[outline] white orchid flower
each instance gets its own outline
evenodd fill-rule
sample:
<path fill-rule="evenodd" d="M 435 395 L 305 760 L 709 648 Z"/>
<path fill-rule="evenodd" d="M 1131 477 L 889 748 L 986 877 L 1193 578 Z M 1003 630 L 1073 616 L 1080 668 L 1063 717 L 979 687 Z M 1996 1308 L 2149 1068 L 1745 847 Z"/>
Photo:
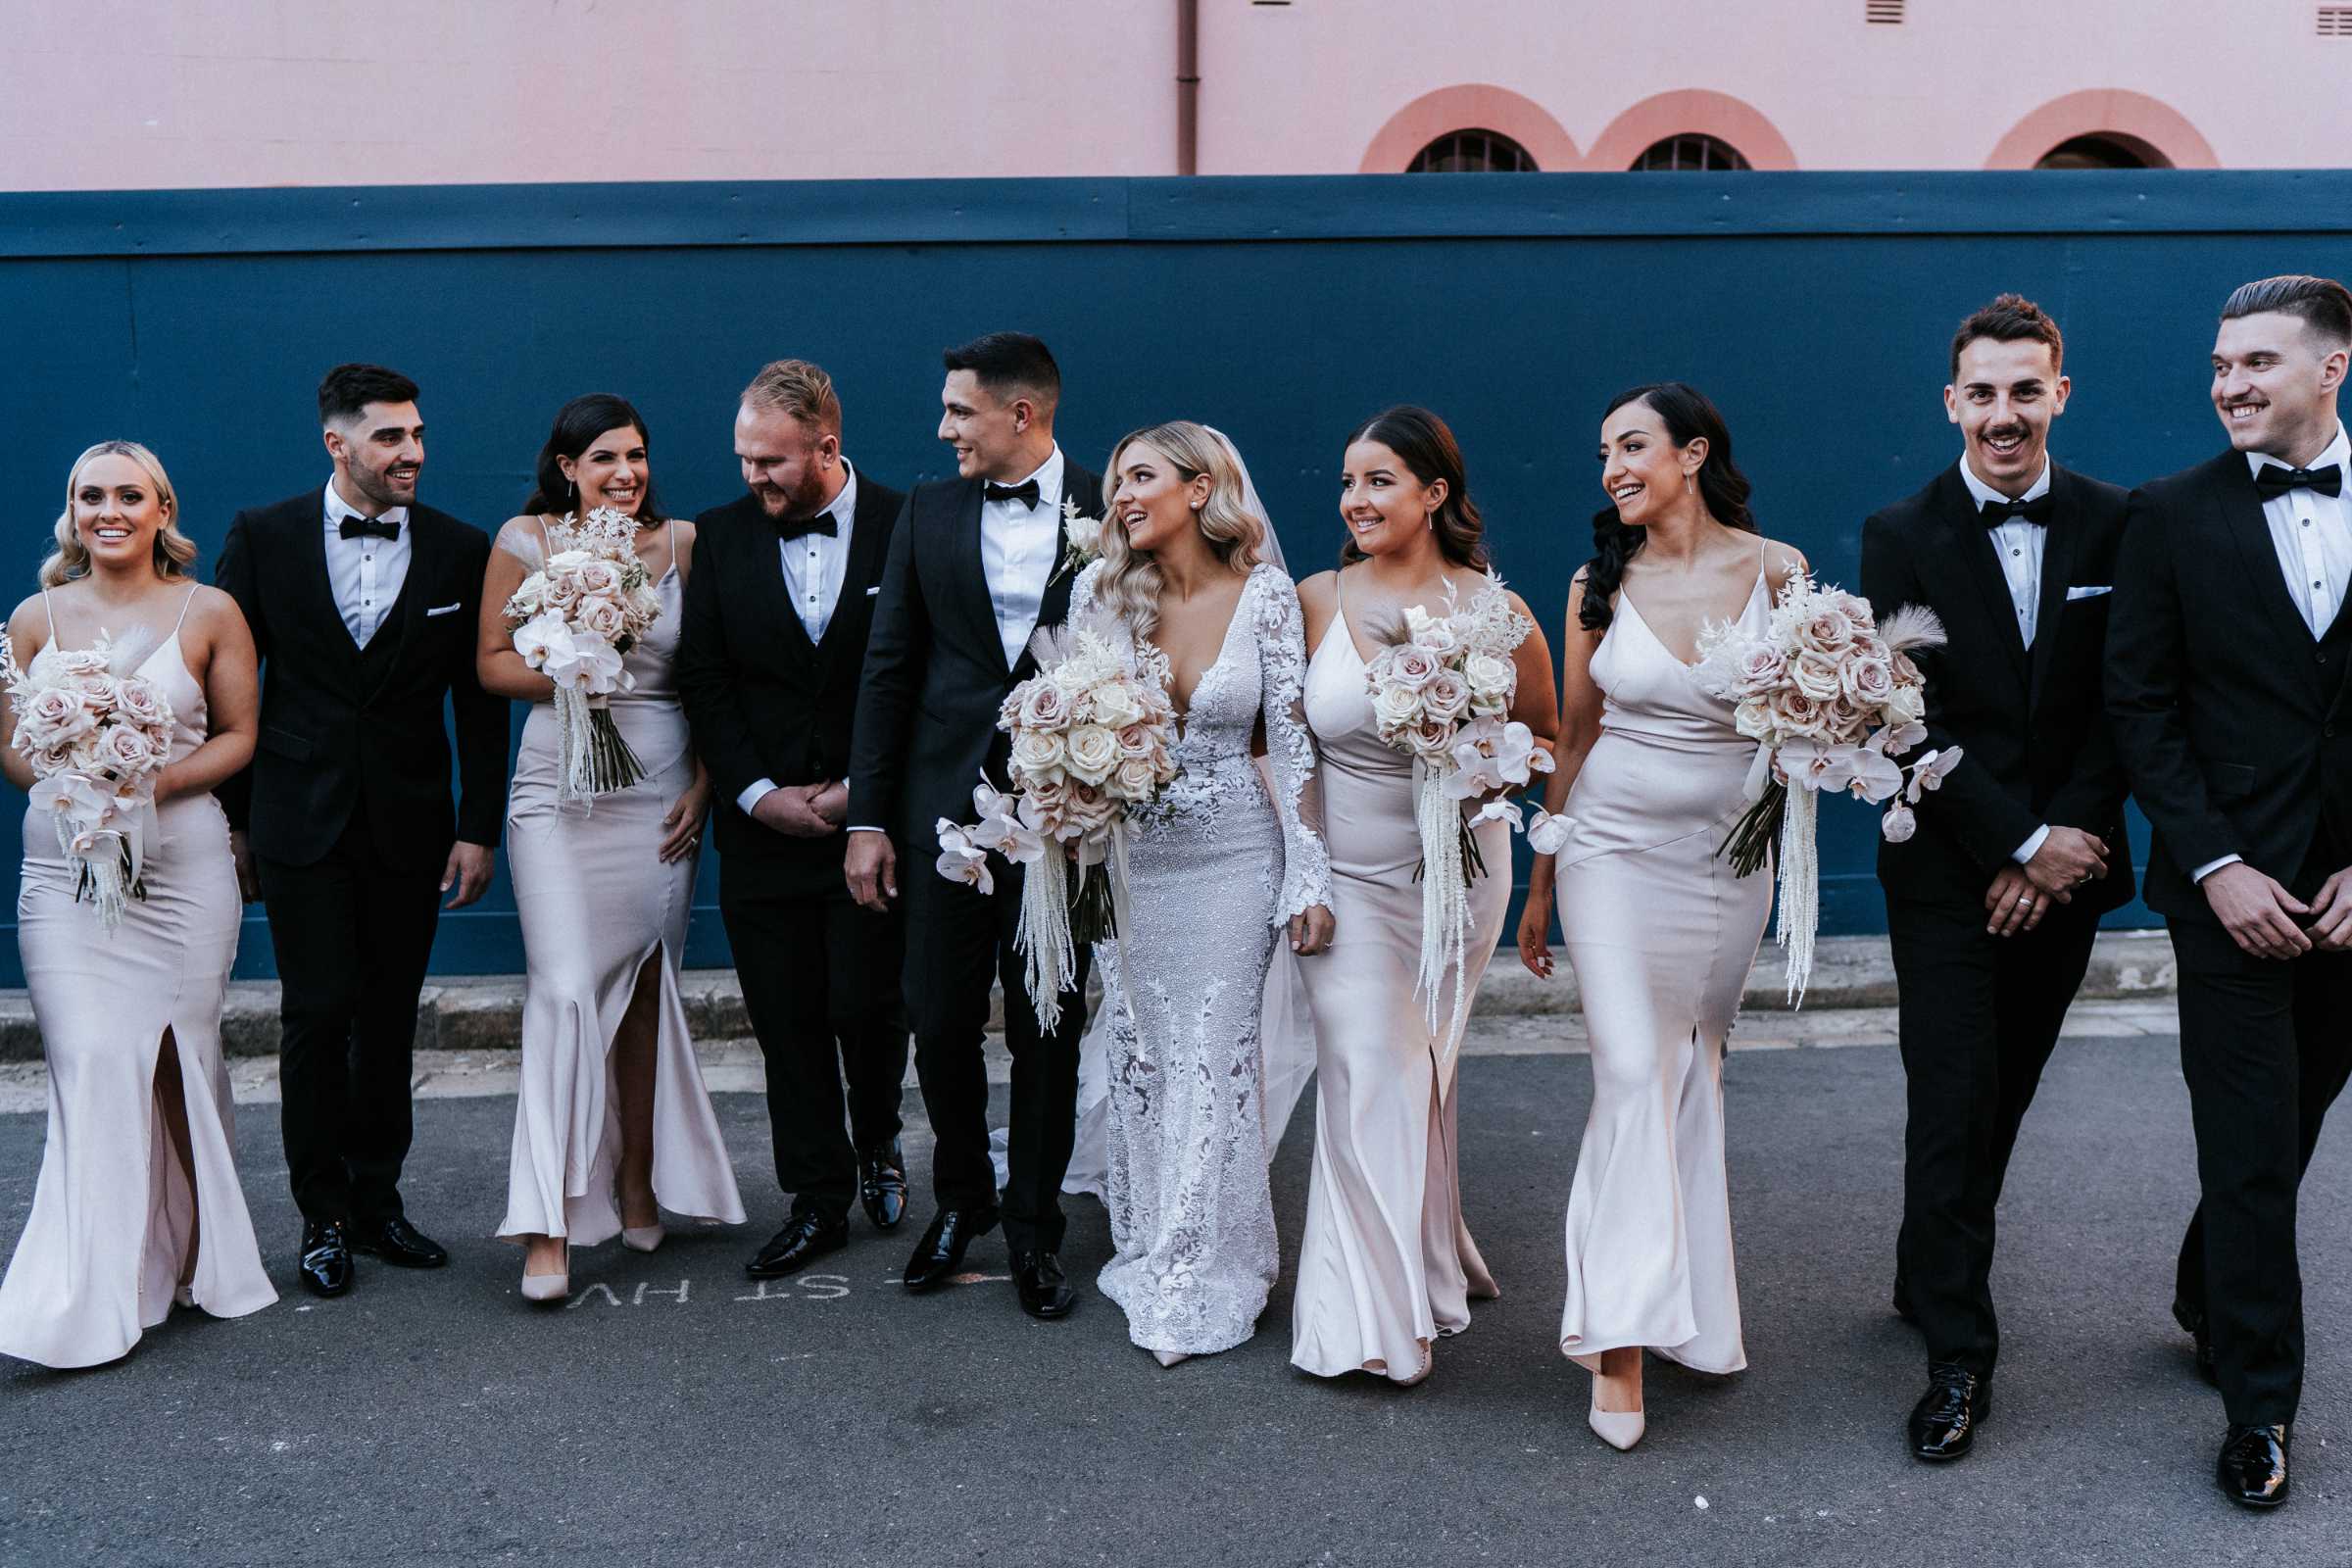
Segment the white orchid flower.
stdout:
<path fill-rule="evenodd" d="M 1564 848 L 1575 830 L 1575 819 L 1565 814 L 1550 814 L 1540 807 L 1535 809 L 1526 831 L 1530 848 L 1539 854 L 1554 855 Z"/>

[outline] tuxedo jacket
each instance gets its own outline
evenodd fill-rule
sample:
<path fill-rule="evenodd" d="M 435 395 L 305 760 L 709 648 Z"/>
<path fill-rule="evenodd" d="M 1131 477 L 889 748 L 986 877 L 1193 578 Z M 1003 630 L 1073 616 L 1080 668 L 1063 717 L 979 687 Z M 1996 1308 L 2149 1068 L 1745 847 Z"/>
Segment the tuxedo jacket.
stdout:
<path fill-rule="evenodd" d="M 2232 853 L 2307 899 L 2322 879 L 2306 863 L 2325 824 L 2337 851 L 2352 845 L 2352 718 L 2345 710 L 2347 661 L 2352 659 L 2352 615 L 2342 614 L 2315 639 L 2291 599 L 2245 455 L 2231 451 L 2132 492 L 2107 653 L 2107 701 L 2119 749 L 2134 794 L 2155 829 L 2145 899 L 2167 916 L 2219 924 L 2189 874 Z"/>
<path fill-rule="evenodd" d="M 811 643 L 783 572 L 779 529 L 751 495 L 700 514 L 693 569 L 685 591 L 676 676 L 696 747 L 713 780 L 716 846 L 724 858 L 723 875 L 738 890 L 774 895 L 815 895 L 844 892 L 842 835 L 797 838 L 753 821 L 736 804 L 744 789 L 763 778 L 784 786 L 844 779 L 849 775 L 852 726 L 864 649 L 887 555 L 905 498 L 859 469 L 842 590 L 821 641 Z"/>
<path fill-rule="evenodd" d="M 217 564 L 216 582 L 236 600 L 251 627 L 263 665 L 259 739 L 254 761 L 219 792 L 232 826 L 246 831 L 257 856 L 292 865 L 314 864 L 333 846 L 357 813 L 365 819 L 379 857 L 406 869 L 440 869 L 454 840 L 495 847 L 504 817 L 509 747 L 509 704 L 480 688 L 475 668 L 478 612 L 490 543 L 484 532 L 426 506 L 409 507 L 410 561 L 400 593 L 366 649 L 356 644 L 336 606 L 326 564 L 322 487 L 234 516 Z M 451 802 L 452 757 L 444 705 L 454 710 L 459 801 Z"/>
<path fill-rule="evenodd" d="M 1881 843 L 1878 871 L 1885 888 L 1900 897 L 1981 900 L 1994 875 L 2040 825 L 2069 826 L 2097 835 L 2110 847 L 2108 874 L 2074 895 L 2074 906 L 2101 913 L 2130 900 L 2133 884 L 2123 815 L 2127 784 L 2104 710 L 2102 665 L 2105 637 L 2117 599 L 2115 567 L 2127 511 L 2126 491 L 2053 465 L 2034 644 L 2027 648 L 1994 542 L 1955 463 L 1920 492 L 1870 516 L 1863 527 L 1860 588 L 1882 617 L 1905 603 L 1926 606 L 1944 622 L 1947 644 L 1912 655 L 1926 677 L 1928 748 L 1961 747 L 1964 759 L 1917 807 L 1918 830 L 1908 843 Z"/>
<path fill-rule="evenodd" d="M 1006 662 L 980 556 L 983 481 L 960 479 L 916 486 L 892 539 L 866 650 L 852 750 L 850 822 L 890 830 L 902 855 L 935 856 L 937 819 L 971 820 L 973 788 L 984 770 L 999 788 L 1006 788 L 1007 738 L 996 727 L 1002 703 L 1013 685 L 1036 670 L 1032 652 Z M 1065 540 L 1041 604 L 1038 626 L 1056 626 L 1066 616 L 1075 570 Z M 1102 480 L 1064 457 L 1064 499 L 1088 516 L 1101 514 Z M 927 865 L 901 876 L 932 875 Z"/>

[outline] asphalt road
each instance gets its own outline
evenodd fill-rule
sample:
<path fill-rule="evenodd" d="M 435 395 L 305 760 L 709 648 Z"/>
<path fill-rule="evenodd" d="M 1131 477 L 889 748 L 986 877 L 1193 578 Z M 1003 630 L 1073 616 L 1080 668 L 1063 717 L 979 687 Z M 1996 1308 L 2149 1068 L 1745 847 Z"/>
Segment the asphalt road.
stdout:
<path fill-rule="evenodd" d="M 1731 1149 L 1749 1371 L 1713 1380 L 1651 1362 L 1648 1440 L 1620 1456 L 1586 1431 L 1587 1379 L 1556 1352 L 1562 1213 L 1590 1087 L 1582 1056 L 1494 1056 L 1465 1063 L 1462 1159 L 1472 1226 L 1504 1288 L 1418 1389 L 1312 1380 L 1288 1367 L 1288 1269 L 1304 1204 L 1310 1114 L 1297 1120 L 1275 1170 L 1287 1276 L 1254 1342 L 1165 1372 L 1126 1342 L 1121 1317 L 1090 1285 L 1108 1245 L 1102 1209 L 1079 1201 L 1067 1260 L 1089 1289 L 1072 1320 L 1034 1324 L 993 1278 L 917 1300 L 890 1283 L 913 1238 L 865 1228 L 812 1279 L 756 1290 L 738 1269 L 780 1216 L 758 1099 L 726 1095 L 721 1112 L 754 1220 L 744 1231 L 686 1234 L 650 1258 L 609 1248 L 575 1257 L 572 1305 L 534 1311 L 514 1293 L 519 1253 L 483 1238 L 500 1218 L 513 1102 L 498 1097 L 424 1104 L 408 1186 L 412 1215 L 453 1247 L 454 1266 L 428 1275 L 368 1266 L 352 1298 L 316 1303 L 291 1279 L 296 1218 L 282 1188 L 274 1106 L 239 1112 L 247 1188 L 284 1300 L 237 1323 L 178 1314 L 119 1367 L 65 1375 L 11 1363 L 0 1374 L 0 1562 L 48 1564 L 915 1563 L 1298 1564 L 2337 1563 L 2352 1561 L 2352 1253 L 2344 1230 L 2345 1139 L 2328 1140 L 2305 1187 L 2304 1255 L 2311 1350 L 2292 1503 L 2270 1517 L 2231 1508 L 2208 1479 L 2224 1417 L 2166 1314 L 2172 1250 L 2193 1191 L 2186 1104 L 2169 1041 L 2069 1041 L 2029 1122 L 2003 1211 L 2000 1405 L 1970 1460 L 1934 1470 L 1906 1457 L 1898 1435 L 1922 1369 L 1918 1341 L 1884 1305 L 1899 1193 L 1900 1067 L 1886 1047 L 1743 1053 L 1731 1061 Z M 37 1169 L 40 1117 L 0 1117 L 0 1241 L 13 1248 Z M 974 1248 L 980 1272 L 1004 1273 L 1001 1239 Z"/>

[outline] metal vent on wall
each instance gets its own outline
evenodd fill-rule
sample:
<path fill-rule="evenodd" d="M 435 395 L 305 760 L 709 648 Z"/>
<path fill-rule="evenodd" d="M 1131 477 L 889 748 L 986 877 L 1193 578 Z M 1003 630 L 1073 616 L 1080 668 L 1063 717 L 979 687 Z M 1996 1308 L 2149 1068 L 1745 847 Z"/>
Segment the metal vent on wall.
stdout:
<path fill-rule="evenodd" d="M 2320 6 L 2316 12 L 2316 31 L 2320 36 L 2352 38 L 2352 6 Z"/>
<path fill-rule="evenodd" d="M 1905 0 L 1865 0 L 1865 22 L 1874 24 L 1899 24 L 1904 22 Z"/>

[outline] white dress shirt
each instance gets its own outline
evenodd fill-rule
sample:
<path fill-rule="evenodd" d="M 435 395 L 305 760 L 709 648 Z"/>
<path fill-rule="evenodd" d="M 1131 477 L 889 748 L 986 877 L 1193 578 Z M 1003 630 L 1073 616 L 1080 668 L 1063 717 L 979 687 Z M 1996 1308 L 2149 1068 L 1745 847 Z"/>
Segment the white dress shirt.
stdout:
<path fill-rule="evenodd" d="M 854 527 L 857 482 L 854 467 L 844 459 L 845 482 L 836 496 L 819 515 L 830 515 L 836 523 L 835 535 L 813 532 L 779 540 L 781 567 L 793 607 L 812 645 L 821 641 L 837 607 L 844 584 Z M 759 801 L 779 787 L 771 778 L 763 777 L 745 788 L 738 796 L 738 808 L 749 815 Z"/>
<path fill-rule="evenodd" d="M 399 526 L 398 536 L 388 540 L 372 535 L 344 539 L 340 529 L 344 518 L 366 516 L 343 499 L 331 478 L 324 490 L 323 523 L 326 565 L 333 597 L 339 612 L 355 643 L 365 648 L 372 639 L 402 588 L 412 553 L 407 507 L 395 507 L 382 514 L 379 520 Z"/>
<path fill-rule="evenodd" d="M 1033 508 L 1016 501 L 982 502 L 980 524 L 980 548 L 984 576 L 1007 667 L 1015 666 L 1036 626 L 1047 587 L 1059 557 L 1063 538 L 1061 505 L 1065 467 L 1064 457 L 1056 443 L 1044 465 L 1011 487 L 1034 480 L 1039 486 L 1039 500 Z M 851 822 L 848 832 L 887 831 L 878 824 Z"/>
<path fill-rule="evenodd" d="M 2035 636 L 2047 528 L 2042 524 L 2024 517 L 2012 517 L 1988 531 L 2008 587 L 2023 643 L 2030 651 Z M 1982 481 L 1964 458 L 1960 466 L 1961 475 L 1980 514 L 1987 504 L 2011 500 Z M 2047 824 L 2039 827 L 2014 852 L 2012 858 L 2020 866 L 2029 862 L 2050 835 Z M 2022 503 L 2037 500 L 2049 493 L 2052 467 L 2046 457 L 2040 473 L 2030 487 L 2014 500 Z"/>
<path fill-rule="evenodd" d="M 822 641 L 844 585 L 853 533 L 857 489 L 855 469 L 844 460 L 845 483 L 831 504 L 819 515 L 833 518 L 837 531 L 830 535 L 814 531 L 779 541 L 783 572 L 796 612 L 812 644 Z"/>
<path fill-rule="evenodd" d="M 2352 492 L 2329 496 L 2305 488 L 2294 488 L 2264 500 L 2262 507 L 2286 590 L 2314 639 L 2326 634 L 2340 611 L 2352 573 Z M 2307 467 L 2317 470 L 2334 466 L 2341 473 L 2347 491 L 2352 491 L 2352 446 L 2341 423 L 2331 442 Z M 2242 858 L 2232 854 L 2196 868 L 2191 879 L 2199 884 L 2214 871 Z M 2248 452 L 2249 472 L 2257 475 L 2266 465 L 2294 466 L 2266 453 Z"/>
<path fill-rule="evenodd" d="M 982 502 L 980 543 L 983 569 L 1007 666 L 1015 665 L 1035 629 L 1049 578 L 1058 559 L 1062 535 L 1061 499 L 1065 463 L 1057 443 L 1043 466 L 1015 485 L 1035 480 L 1041 495 L 1033 508 L 1016 501 Z"/>

